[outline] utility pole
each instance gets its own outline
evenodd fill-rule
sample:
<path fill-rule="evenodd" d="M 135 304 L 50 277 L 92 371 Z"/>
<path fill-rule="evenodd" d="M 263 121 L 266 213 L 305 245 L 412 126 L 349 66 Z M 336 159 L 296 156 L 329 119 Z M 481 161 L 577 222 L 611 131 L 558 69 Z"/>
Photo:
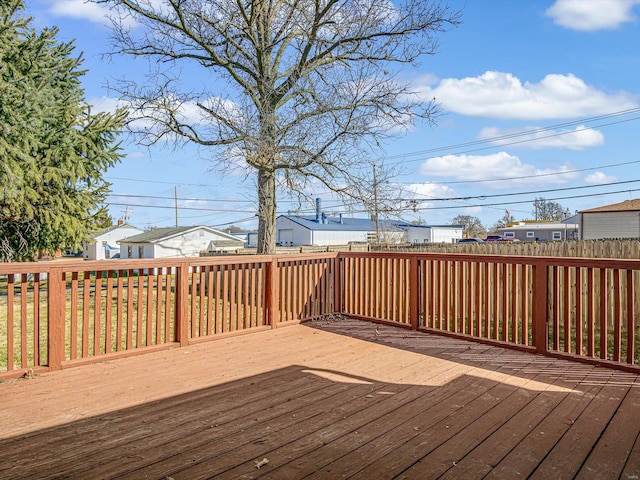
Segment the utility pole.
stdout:
<path fill-rule="evenodd" d="M 376 165 L 372 163 L 373 173 L 373 196 L 374 194 L 373 203 L 373 219 L 375 224 L 376 234 L 376 243 L 380 243 L 380 229 L 379 220 L 378 197 L 378 186 L 376 169 Z"/>
<path fill-rule="evenodd" d="M 174 186 L 174 190 L 175 208 L 175 225 L 177 229 L 179 227 L 178 210 L 178 203 L 177 190 L 177 186 Z"/>

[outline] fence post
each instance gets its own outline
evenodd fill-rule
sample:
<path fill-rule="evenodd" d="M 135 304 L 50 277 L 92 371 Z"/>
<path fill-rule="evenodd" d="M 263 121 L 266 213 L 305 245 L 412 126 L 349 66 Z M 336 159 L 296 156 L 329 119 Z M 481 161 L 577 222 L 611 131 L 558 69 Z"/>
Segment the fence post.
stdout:
<path fill-rule="evenodd" d="M 176 275 L 175 308 L 175 341 L 180 343 L 180 346 L 187 346 L 189 342 L 188 333 L 188 303 L 189 295 L 188 291 L 189 283 L 189 269 L 188 264 L 184 263 L 177 267 Z"/>
<path fill-rule="evenodd" d="M 419 282 L 419 263 L 418 259 L 415 255 L 410 257 L 409 272 L 409 287 L 408 289 L 410 297 L 410 320 L 412 329 L 417 331 L 419 324 L 419 299 L 420 295 Z"/>
<path fill-rule="evenodd" d="M 277 318 L 279 286 L 278 258 L 274 256 L 266 265 L 265 294 L 267 322 L 273 329 L 277 328 L 278 319 Z"/>
<path fill-rule="evenodd" d="M 532 266 L 533 273 L 532 312 L 532 340 L 538 354 L 546 354 L 548 350 L 547 306 L 548 300 L 548 264 L 538 259 Z"/>
<path fill-rule="evenodd" d="M 65 327 L 66 305 L 66 295 L 65 274 L 62 268 L 52 268 L 48 273 L 47 293 L 48 303 L 48 311 L 47 315 L 48 325 L 48 337 L 47 341 L 48 355 L 48 366 L 52 371 L 61 369 L 65 353 Z"/>

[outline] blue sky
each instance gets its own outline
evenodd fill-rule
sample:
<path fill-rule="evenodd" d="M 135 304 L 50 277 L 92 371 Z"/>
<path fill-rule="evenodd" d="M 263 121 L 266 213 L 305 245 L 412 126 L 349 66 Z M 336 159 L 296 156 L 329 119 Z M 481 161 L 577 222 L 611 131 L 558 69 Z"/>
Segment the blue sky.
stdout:
<path fill-rule="evenodd" d="M 462 9 L 462 25 L 439 36 L 440 48 L 435 56 L 423 58 L 418 69 L 404 70 L 415 91 L 427 98 L 436 98 L 444 112 L 435 126 L 422 125 L 383 146 L 379 159 L 400 169 L 395 181 L 409 196 L 420 200 L 418 213 L 406 212 L 405 219 L 419 217 L 430 224 L 445 224 L 458 215 L 476 215 L 489 227 L 508 211 L 518 220 L 532 218 L 532 200 L 538 196 L 559 202 L 571 212 L 640 197 L 640 0 L 450 0 L 449 6 Z M 230 223 L 249 229 L 256 227 L 255 179 L 236 172 L 224 172 L 216 168 L 215 153 L 188 146 L 158 145 L 148 149 L 128 140 L 124 144 L 125 159 L 105 176 L 113 184 L 109 210 L 114 219 L 127 214 L 130 223 L 143 228 L 175 225 L 174 192 L 178 195 L 178 216 L 180 225 L 204 224 L 220 228 Z M 106 85 L 121 77 L 143 81 L 147 64 L 124 57 L 102 55 L 111 51 L 109 26 L 100 6 L 80 0 L 27 0 L 28 13 L 34 17 L 37 27 L 58 25 L 61 40 L 75 40 L 76 47 L 84 56 L 86 99 L 98 109 L 112 109 L 118 101 Z M 350 211 L 321 189 L 311 195 L 322 197 L 325 210 L 335 213 Z M 295 205 L 282 196 L 278 203 L 278 213 L 285 213 Z M 303 213 L 311 213 L 315 206 L 309 202 Z M 185 78 L 197 78 L 197 73 L 185 71 Z"/>

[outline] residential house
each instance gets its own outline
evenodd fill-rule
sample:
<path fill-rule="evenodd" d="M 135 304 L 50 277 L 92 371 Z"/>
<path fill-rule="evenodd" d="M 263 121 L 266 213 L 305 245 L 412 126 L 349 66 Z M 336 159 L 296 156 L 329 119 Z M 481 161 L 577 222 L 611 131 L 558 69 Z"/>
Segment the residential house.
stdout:
<path fill-rule="evenodd" d="M 578 212 L 579 217 L 580 235 L 580 240 L 608 239 L 631 238 L 640 238 L 640 199 L 633 199 L 609 205 L 594 208 Z"/>
<path fill-rule="evenodd" d="M 502 228 L 498 228 L 498 232 L 507 240 L 531 241 L 557 241 L 574 240 L 578 239 L 579 233 L 579 225 L 576 216 L 558 222 L 550 221 L 529 221 L 513 222 Z"/>
<path fill-rule="evenodd" d="M 202 252 L 215 252 L 232 251 L 243 247 L 243 240 L 206 226 L 158 228 L 140 234 L 125 238 L 120 241 L 121 257 L 130 259 L 147 258 L 190 257 L 197 257 Z"/>
<path fill-rule="evenodd" d="M 121 224 L 109 227 L 93 235 L 90 241 L 83 243 L 83 259 L 88 260 L 103 260 L 107 259 L 118 258 L 120 253 L 120 246 L 118 243 L 121 239 L 142 233 L 144 231 L 127 224 Z"/>

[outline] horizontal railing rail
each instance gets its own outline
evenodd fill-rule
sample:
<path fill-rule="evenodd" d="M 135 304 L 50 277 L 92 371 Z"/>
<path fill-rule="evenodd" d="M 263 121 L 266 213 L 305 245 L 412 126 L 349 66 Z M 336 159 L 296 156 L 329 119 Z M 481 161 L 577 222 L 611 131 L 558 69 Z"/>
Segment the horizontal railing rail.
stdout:
<path fill-rule="evenodd" d="M 640 332 L 638 322 L 640 295 L 635 294 L 640 282 L 640 260 L 628 260 L 451 254 L 343 252 L 292 255 L 209 257 L 190 259 L 163 259 L 51 262 L 0 264 L 0 378 L 50 370 L 127 355 L 173 347 L 291 324 L 333 313 L 559 357 L 635 371 L 640 371 Z"/>

